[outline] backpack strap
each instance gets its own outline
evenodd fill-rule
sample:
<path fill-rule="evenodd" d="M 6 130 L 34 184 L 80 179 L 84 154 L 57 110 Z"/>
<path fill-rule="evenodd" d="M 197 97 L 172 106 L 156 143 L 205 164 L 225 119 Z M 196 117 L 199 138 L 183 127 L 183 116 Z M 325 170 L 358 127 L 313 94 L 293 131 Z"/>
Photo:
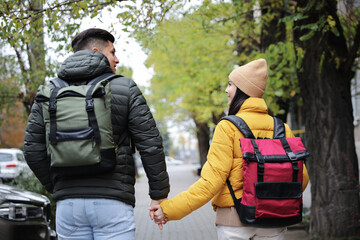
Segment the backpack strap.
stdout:
<path fill-rule="evenodd" d="M 233 115 L 228 115 L 230 116 L 226 116 L 220 119 L 220 121 L 223 120 L 227 120 L 233 123 L 239 130 L 244 136 L 246 138 L 255 139 L 255 138 L 252 132 L 246 123 L 243 119 L 237 116 Z"/>
<path fill-rule="evenodd" d="M 238 204 L 238 200 L 235 195 L 234 191 L 228 178 L 226 181 L 226 182 L 229 190 L 234 202 L 235 206 Z"/>
<path fill-rule="evenodd" d="M 273 116 L 274 122 L 273 139 L 285 138 L 286 137 L 285 128 L 283 121 L 281 119 L 274 117 Z"/>
<path fill-rule="evenodd" d="M 99 82 L 105 80 L 109 80 L 116 77 L 122 77 L 121 75 L 117 75 L 112 73 L 105 73 L 91 80 L 86 84 L 89 85 L 95 85 Z"/>
<path fill-rule="evenodd" d="M 67 87 L 69 86 L 68 82 L 65 81 L 59 78 L 55 78 L 49 81 L 56 87 L 59 88 Z"/>
<path fill-rule="evenodd" d="M 246 123 L 243 119 L 235 115 L 230 115 L 222 118 L 219 120 L 227 120 L 231 122 L 241 131 L 245 138 L 255 139 L 255 138 L 252 132 Z M 273 117 L 274 121 L 273 139 L 278 139 L 286 137 L 285 131 L 285 127 L 283 122 L 280 118 Z"/>

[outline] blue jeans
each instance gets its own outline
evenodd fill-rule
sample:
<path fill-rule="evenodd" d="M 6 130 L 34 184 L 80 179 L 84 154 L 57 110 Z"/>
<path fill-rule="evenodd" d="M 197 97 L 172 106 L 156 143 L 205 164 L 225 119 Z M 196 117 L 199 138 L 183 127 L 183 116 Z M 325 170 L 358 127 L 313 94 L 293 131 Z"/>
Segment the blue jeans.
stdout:
<path fill-rule="evenodd" d="M 132 206 L 117 200 L 105 199 L 88 199 L 76 198 L 63 200 L 57 202 L 56 217 L 56 229 L 59 240 L 135 240 L 135 223 L 133 210 Z"/>

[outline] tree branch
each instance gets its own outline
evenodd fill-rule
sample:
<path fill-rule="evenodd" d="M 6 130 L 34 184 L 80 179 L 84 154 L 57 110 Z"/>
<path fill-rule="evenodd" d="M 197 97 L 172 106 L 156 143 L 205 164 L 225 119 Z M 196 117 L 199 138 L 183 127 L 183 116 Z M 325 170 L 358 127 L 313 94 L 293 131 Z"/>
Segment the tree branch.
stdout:
<path fill-rule="evenodd" d="M 26 79 L 26 74 L 25 74 L 27 70 L 26 70 L 24 62 L 22 59 L 20 52 L 14 47 L 13 47 L 17 57 L 18 61 L 20 65 L 20 69 L 22 74 L 25 79 Z M 9 37 L 8 40 L 10 44 L 11 39 Z"/>
<path fill-rule="evenodd" d="M 23 82 L 27 83 L 28 81 L 27 75 L 26 74 L 27 70 L 26 69 L 25 64 L 21 56 L 21 54 L 18 49 L 14 46 L 13 47 L 20 66 L 21 74 L 23 77 L 25 81 Z M 11 39 L 9 36 L 7 39 L 11 47 Z"/>
<path fill-rule="evenodd" d="M 72 8 L 59 9 L 60 8 L 76 3 L 83 1 L 84 0 L 70 0 L 70 1 L 62 3 L 56 4 L 56 5 L 41 9 L 28 9 L 25 11 L 29 14 L 23 17 L 17 17 L 13 20 L 23 20 L 31 18 L 35 15 L 43 14 L 45 12 L 49 10 L 51 11 L 57 8 L 60 10 L 58 11 L 62 13 L 66 12 L 70 12 L 74 9 Z M 112 1 L 91 5 L 89 5 L 88 8 L 93 9 L 96 7 L 101 6 L 101 8 L 105 7 L 118 1 L 118 2 L 127 1 L 125 0 L 110 0 Z M 4 16 L 4 17 L 10 14 L 15 15 L 16 15 L 22 11 L 23 10 L 17 10 L 15 11 L 10 11 L 7 13 L 3 11 L 0 11 L 0 16 Z"/>
<path fill-rule="evenodd" d="M 26 45 L 26 50 L 28 58 L 28 59 L 30 74 L 32 70 L 33 72 L 32 64 L 32 60 L 33 56 L 31 51 L 30 50 L 29 44 L 27 42 Z M 28 83 L 28 79 L 26 79 L 26 83 Z"/>

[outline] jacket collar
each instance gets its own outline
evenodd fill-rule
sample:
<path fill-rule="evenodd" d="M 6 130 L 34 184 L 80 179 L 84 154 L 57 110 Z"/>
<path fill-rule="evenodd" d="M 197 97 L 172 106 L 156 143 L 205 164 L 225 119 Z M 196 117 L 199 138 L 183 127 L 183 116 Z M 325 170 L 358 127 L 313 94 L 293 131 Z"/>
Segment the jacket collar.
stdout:
<path fill-rule="evenodd" d="M 249 97 L 249 98 L 245 100 L 240 109 L 238 113 L 238 114 L 244 112 L 255 112 L 268 114 L 268 109 L 264 99 L 263 98 L 259 98 Z"/>

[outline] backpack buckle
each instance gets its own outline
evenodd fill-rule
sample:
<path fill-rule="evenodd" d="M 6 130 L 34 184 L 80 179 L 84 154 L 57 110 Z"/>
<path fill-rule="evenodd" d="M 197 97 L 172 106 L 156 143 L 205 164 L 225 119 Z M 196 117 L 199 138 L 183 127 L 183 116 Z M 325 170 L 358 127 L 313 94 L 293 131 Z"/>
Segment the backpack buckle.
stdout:
<path fill-rule="evenodd" d="M 297 158 L 294 152 L 287 152 L 287 154 L 290 160 L 292 161 L 296 161 L 297 159 Z"/>
<path fill-rule="evenodd" d="M 49 108 L 48 109 L 49 113 L 55 113 L 57 108 L 56 102 L 49 102 Z"/>
<path fill-rule="evenodd" d="M 94 104 L 93 99 L 87 99 L 86 102 L 86 111 L 89 111 L 87 112 L 92 111 L 94 110 Z"/>
<path fill-rule="evenodd" d="M 265 161 L 262 155 L 260 154 L 262 153 L 256 153 L 255 156 L 258 163 L 264 164 L 265 162 Z"/>

